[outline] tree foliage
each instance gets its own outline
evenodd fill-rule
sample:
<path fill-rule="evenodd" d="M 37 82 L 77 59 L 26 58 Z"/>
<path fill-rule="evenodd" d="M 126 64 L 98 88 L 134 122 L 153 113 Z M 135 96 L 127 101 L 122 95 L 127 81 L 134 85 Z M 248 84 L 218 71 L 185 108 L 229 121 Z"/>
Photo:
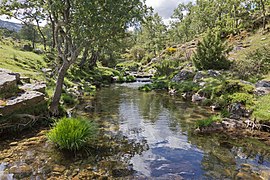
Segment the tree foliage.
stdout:
<path fill-rule="evenodd" d="M 216 34 L 209 30 L 208 30 L 207 34 L 203 39 L 203 41 L 198 43 L 197 51 L 194 55 L 193 60 L 195 67 L 200 70 L 216 69 L 217 70 L 225 69 L 229 69 L 230 65 L 230 61 L 226 58 L 227 49 L 226 44 L 223 43 L 220 37 L 216 32 Z"/>

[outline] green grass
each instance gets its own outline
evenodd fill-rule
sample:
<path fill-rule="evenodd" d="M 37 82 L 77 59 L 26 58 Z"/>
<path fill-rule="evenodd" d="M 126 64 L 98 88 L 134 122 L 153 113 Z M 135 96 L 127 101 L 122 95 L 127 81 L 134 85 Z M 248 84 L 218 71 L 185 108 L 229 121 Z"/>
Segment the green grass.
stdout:
<path fill-rule="evenodd" d="M 240 50 L 234 53 L 230 54 L 230 59 L 234 59 L 234 61 L 245 61 L 246 57 L 251 53 L 256 51 L 257 49 L 261 49 L 265 47 L 269 47 L 270 45 L 270 33 L 262 34 L 260 29 L 257 32 L 249 34 L 251 35 L 247 37 L 240 41 L 245 45 L 245 44 L 249 44 L 250 46 Z M 262 78 L 266 80 L 270 80 L 270 70 L 269 73 L 263 76 Z M 236 44 L 235 42 L 232 44 Z"/>
<path fill-rule="evenodd" d="M 218 122 L 222 120 L 221 116 L 219 115 L 212 115 L 214 116 L 210 116 L 209 118 L 201 120 L 197 120 L 196 123 L 196 127 L 205 127 L 209 126 L 214 122 Z"/>
<path fill-rule="evenodd" d="M 265 122 L 269 122 L 270 120 L 270 93 L 269 95 L 263 96 L 259 98 L 257 104 L 255 106 L 254 111 L 252 115 L 252 117 L 256 119 L 257 120 Z"/>
<path fill-rule="evenodd" d="M 6 39 L 1 41 L 0 42 L 0 67 L 6 69 L 16 72 L 18 72 L 25 76 L 27 76 L 33 79 L 42 80 L 44 80 L 44 76 L 42 73 L 41 68 L 46 68 L 47 64 L 44 60 L 42 55 L 38 55 L 32 52 L 29 52 L 20 50 L 20 46 L 21 48 L 25 42 L 18 43 L 10 39 Z"/>
<path fill-rule="evenodd" d="M 97 127 L 95 123 L 89 121 L 89 120 L 81 118 L 62 118 L 57 122 L 55 123 L 53 128 L 51 129 L 47 135 L 48 139 L 52 142 L 56 144 L 59 149 L 73 151 L 75 152 L 84 148 L 85 147 L 96 137 L 97 133 Z"/>

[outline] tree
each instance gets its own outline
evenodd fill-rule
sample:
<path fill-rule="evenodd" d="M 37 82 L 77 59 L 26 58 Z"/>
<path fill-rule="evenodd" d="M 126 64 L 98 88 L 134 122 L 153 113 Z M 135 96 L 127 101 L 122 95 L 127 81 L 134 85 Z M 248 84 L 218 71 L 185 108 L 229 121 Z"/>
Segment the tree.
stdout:
<path fill-rule="evenodd" d="M 90 1 L 84 0 L 78 0 L 74 1 L 68 0 L 48 0 L 48 8 L 51 13 L 53 22 L 55 23 L 54 35 L 59 58 L 61 59 L 61 63 L 57 80 L 56 87 L 50 107 L 50 110 L 53 115 L 58 115 L 58 107 L 65 75 L 70 66 L 77 60 L 78 56 L 85 47 L 97 47 L 110 41 L 114 37 L 125 32 L 128 26 L 140 19 L 143 15 L 144 3 L 139 0 L 117 0 L 119 1 L 111 0 L 104 1 L 94 0 Z"/>
<path fill-rule="evenodd" d="M 27 25 L 23 25 L 21 30 L 19 32 L 20 37 L 23 39 L 28 40 L 32 42 L 32 46 L 33 50 L 35 47 L 35 43 L 37 39 L 37 33 L 35 28 L 33 24 L 29 24 Z"/>
<path fill-rule="evenodd" d="M 40 26 L 40 23 L 46 19 L 46 12 L 44 11 L 44 7 L 45 1 L 41 0 L 29 0 L 25 1 L 15 0 L 4 0 L 1 4 L 2 13 L 14 18 L 22 22 L 25 26 L 29 26 L 29 28 L 33 27 L 37 29 L 42 38 L 44 48 L 46 51 L 46 38 Z M 36 26 L 32 26 L 33 24 L 34 22 Z M 34 42 L 33 45 L 34 47 Z"/>
<path fill-rule="evenodd" d="M 206 70 L 210 69 L 221 70 L 225 70 L 229 69 L 230 65 L 230 61 L 226 58 L 226 55 L 228 51 L 228 49 L 224 43 L 222 41 L 220 37 L 220 33 L 216 33 L 216 34 L 209 30 L 208 31 L 206 35 L 203 39 L 203 41 L 198 43 L 197 50 L 195 54 L 194 53 L 193 61 L 196 68 L 200 70 Z"/>
<path fill-rule="evenodd" d="M 136 45 L 137 49 L 144 48 L 147 52 L 152 53 L 152 51 L 154 55 L 156 55 L 165 47 L 166 43 L 166 35 L 167 29 L 161 17 L 156 12 L 155 14 L 149 13 L 151 14 L 147 15 L 144 21 L 141 26 L 140 30 L 139 30 L 133 34 L 137 36 L 136 41 Z"/>

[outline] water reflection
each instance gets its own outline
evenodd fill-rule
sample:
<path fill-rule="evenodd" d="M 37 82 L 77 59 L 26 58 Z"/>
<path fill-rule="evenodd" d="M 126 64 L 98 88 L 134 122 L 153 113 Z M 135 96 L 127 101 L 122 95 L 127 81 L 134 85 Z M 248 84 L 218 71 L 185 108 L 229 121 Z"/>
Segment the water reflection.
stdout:
<path fill-rule="evenodd" d="M 135 171 L 134 177 L 150 177 L 170 179 L 184 178 L 187 179 L 222 179 L 227 178 L 246 177 L 243 175 L 248 175 L 253 178 L 259 178 L 258 174 L 263 170 L 269 170 L 270 164 L 269 154 L 270 150 L 269 147 L 263 147 L 262 143 L 243 140 L 231 139 L 225 136 L 221 136 L 216 134 L 211 136 L 196 136 L 191 133 L 191 128 L 194 127 L 194 120 L 209 116 L 210 113 L 205 109 L 193 105 L 185 102 L 180 99 L 170 97 L 164 93 L 157 93 L 153 92 L 147 93 L 137 91 L 137 84 L 123 84 L 111 87 L 107 89 L 103 89 L 98 93 L 96 104 L 98 111 L 96 113 L 101 113 L 102 120 L 108 122 L 109 129 L 117 133 L 121 132 L 121 134 L 136 143 L 146 142 L 148 148 L 130 158 L 130 163 Z M 265 153 L 263 155 L 259 152 L 258 143 Z M 245 149 L 254 151 L 250 155 Z M 255 148 L 254 143 L 258 145 Z M 252 144 L 250 148 L 248 144 Z"/>

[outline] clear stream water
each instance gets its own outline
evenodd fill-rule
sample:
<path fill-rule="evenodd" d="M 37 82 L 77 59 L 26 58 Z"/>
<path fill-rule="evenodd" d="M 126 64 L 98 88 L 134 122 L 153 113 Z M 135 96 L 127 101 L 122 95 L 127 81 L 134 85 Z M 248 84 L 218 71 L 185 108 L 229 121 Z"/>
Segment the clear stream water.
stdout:
<path fill-rule="evenodd" d="M 77 175 L 81 175 L 81 179 L 86 179 L 94 172 L 99 172 L 101 168 L 103 173 L 114 179 L 268 179 L 267 173 L 270 173 L 270 147 L 259 141 L 253 139 L 230 137 L 221 134 L 201 135 L 192 134 L 195 125 L 195 121 L 212 115 L 209 110 L 184 101 L 179 97 L 170 96 L 165 92 L 141 92 L 137 89 L 143 83 L 131 83 L 129 84 L 116 84 L 98 91 L 94 100 L 85 99 L 78 108 L 76 113 L 87 116 L 99 122 L 102 130 L 99 139 L 100 146 L 98 150 L 83 158 L 66 155 L 53 148 L 52 144 L 47 142 L 45 136 L 39 133 L 16 140 L 17 146 L 9 146 L 12 141 L 0 142 L 0 153 L 7 154 L 7 158 L 0 160 L 0 179 L 22 179 L 46 179 L 50 177 L 60 177 L 60 179 L 69 179 Z"/>
<path fill-rule="evenodd" d="M 184 101 L 180 98 L 170 96 L 163 92 L 159 93 L 155 92 L 141 92 L 137 90 L 138 86 L 142 83 L 126 84 L 114 85 L 109 88 L 105 88 L 98 92 L 94 111 L 103 121 L 107 121 L 111 130 L 116 134 L 120 134 L 132 141 L 139 144 L 142 143 L 147 147 L 130 158 L 128 162 L 135 172 L 132 177 L 171 179 L 183 178 L 186 179 L 221 179 L 241 177 L 255 177 L 262 172 L 270 172 L 270 149 L 260 142 L 248 139 L 234 139 L 218 134 L 199 136 L 192 133 L 194 129 L 195 120 L 201 119 L 210 115 L 209 110 Z"/>

